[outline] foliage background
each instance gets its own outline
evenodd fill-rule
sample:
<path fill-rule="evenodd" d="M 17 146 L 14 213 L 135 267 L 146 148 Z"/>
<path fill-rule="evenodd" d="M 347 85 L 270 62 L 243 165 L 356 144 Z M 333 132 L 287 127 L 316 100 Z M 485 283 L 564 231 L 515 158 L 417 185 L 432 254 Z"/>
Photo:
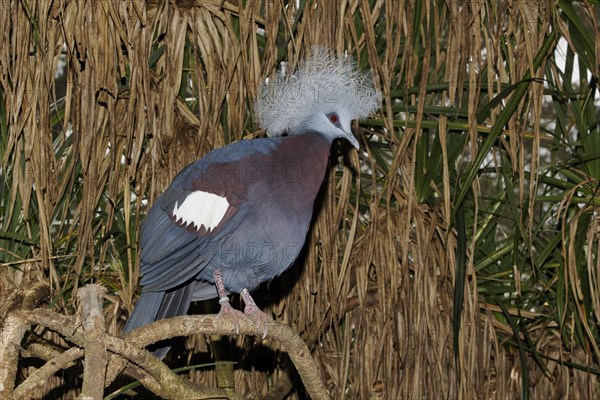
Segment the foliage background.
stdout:
<path fill-rule="evenodd" d="M 109 289 L 105 310 L 110 332 L 118 333 L 136 298 L 138 274 L 138 231 L 148 206 L 181 168 L 214 148 L 240 139 L 262 136 L 250 113 L 257 86 L 286 59 L 292 67 L 316 43 L 354 56 L 361 68 L 370 68 L 384 99 L 378 114 L 354 127 L 363 149 L 358 153 L 338 146 L 319 200 L 318 211 L 304 254 L 293 269 L 258 292 L 258 302 L 278 320 L 291 325 L 311 346 L 334 398 L 562 398 L 592 398 L 598 396 L 600 297 L 599 222 L 600 134 L 598 94 L 599 8 L 596 1 L 405 1 L 401 0 L 275 1 L 5 1 L 1 3 L 0 90 L 0 283 L 3 297 L 45 281 L 53 288 L 48 307 L 72 314 L 74 290 L 89 282 L 100 282 Z M 230 357 L 235 361 L 236 391 L 260 395 L 288 374 L 284 354 L 266 353 L 258 341 L 238 340 Z M 75 397 L 77 376 L 64 373 L 36 395 L 51 389 L 56 397 Z M 201 337 L 187 339 L 185 346 L 210 359 L 212 343 Z M 213 370 L 186 371 L 196 382 L 215 385 Z M 562 57 L 556 46 L 562 39 L 568 44 Z M 181 356 L 172 365 L 199 361 Z M 38 330 L 35 341 L 54 338 Z M 36 365 L 23 364 L 22 378 Z M 298 384 L 290 396 L 304 397 Z"/>

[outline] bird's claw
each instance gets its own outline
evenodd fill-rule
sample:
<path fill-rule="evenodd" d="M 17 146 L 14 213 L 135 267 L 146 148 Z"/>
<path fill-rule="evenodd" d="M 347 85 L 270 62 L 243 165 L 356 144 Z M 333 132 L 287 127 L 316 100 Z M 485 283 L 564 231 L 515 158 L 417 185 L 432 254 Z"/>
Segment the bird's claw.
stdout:
<path fill-rule="evenodd" d="M 265 339 L 268 333 L 268 329 L 269 325 L 273 324 L 273 319 L 263 312 L 257 308 L 248 311 L 247 306 L 244 311 L 244 314 L 251 317 L 254 322 L 255 322 L 257 327 L 263 328 L 263 332 L 262 339 Z"/>

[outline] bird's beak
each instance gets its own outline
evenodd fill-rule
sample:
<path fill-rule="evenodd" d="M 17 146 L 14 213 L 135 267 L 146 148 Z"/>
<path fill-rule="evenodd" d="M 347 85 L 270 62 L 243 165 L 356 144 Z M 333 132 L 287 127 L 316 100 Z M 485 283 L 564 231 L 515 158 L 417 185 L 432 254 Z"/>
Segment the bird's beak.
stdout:
<path fill-rule="evenodd" d="M 354 135 L 353 137 L 351 126 L 348 124 L 346 127 L 344 123 L 342 126 L 342 130 L 344 131 L 345 137 L 351 144 L 354 147 L 358 150 L 359 150 L 360 146 L 358 141 Z"/>
<path fill-rule="evenodd" d="M 353 133 L 346 133 L 346 138 L 350 143 L 350 144 L 358 150 L 360 149 L 360 145 L 358 141 L 352 134 Z"/>

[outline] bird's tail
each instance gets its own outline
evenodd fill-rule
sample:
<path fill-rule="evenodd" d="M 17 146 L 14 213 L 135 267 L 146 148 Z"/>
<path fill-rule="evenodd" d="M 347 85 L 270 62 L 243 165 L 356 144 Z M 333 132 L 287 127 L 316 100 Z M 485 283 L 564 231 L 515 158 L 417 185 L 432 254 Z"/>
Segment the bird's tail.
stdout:
<path fill-rule="evenodd" d="M 192 298 L 194 290 L 195 282 L 193 282 L 168 292 L 142 292 L 135 307 L 124 328 L 123 333 L 127 333 L 137 328 L 151 323 L 158 320 L 187 314 Z M 171 346 L 167 346 L 151 350 L 156 357 L 162 359 L 166 355 Z"/>
<path fill-rule="evenodd" d="M 139 327 L 149 324 L 155 321 L 166 292 L 142 292 L 136 304 L 132 313 L 127 321 L 122 333 L 127 333 Z"/>

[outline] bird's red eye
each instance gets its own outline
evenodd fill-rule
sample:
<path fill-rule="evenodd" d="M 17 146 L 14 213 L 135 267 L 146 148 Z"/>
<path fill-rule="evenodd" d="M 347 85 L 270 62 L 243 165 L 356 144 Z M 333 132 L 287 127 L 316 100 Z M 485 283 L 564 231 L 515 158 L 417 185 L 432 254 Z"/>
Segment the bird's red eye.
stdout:
<path fill-rule="evenodd" d="M 329 116 L 330 122 L 334 123 L 334 124 L 338 122 L 338 116 L 335 114 L 333 114 Z"/>

